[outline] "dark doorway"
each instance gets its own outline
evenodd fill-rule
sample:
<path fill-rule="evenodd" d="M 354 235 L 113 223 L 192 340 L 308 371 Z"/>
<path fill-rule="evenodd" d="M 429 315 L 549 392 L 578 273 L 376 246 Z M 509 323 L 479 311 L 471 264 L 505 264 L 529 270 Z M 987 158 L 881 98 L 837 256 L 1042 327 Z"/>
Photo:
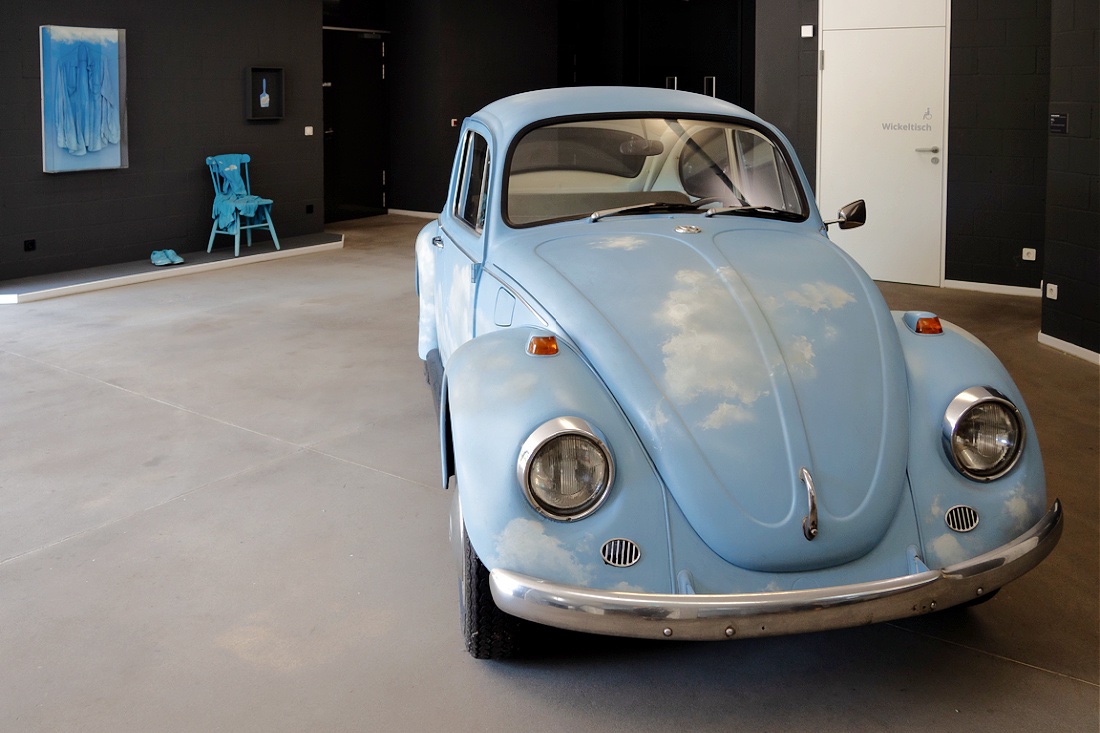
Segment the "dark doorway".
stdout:
<path fill-rule="evenodd" d="M 707 94 L 752 109 L 754 92 L 755 24 L 755 0 L 610 0 L 596 4 L 586 0 L 561 0 L 559 23 L 559 83 L 566 85 L 604 84 L 659 87 L 674 86 L 682 90 Z"/>
<path fill-rule="evenodd" d="M 323 40 L 324 157 L 325 221 L 331 222 L 384 214 L 386 210 L 385 189 L 386 161 L 386 107 L 384 83 L 384 64 L 385 42 L 381 32 L 324 28 Z"/>

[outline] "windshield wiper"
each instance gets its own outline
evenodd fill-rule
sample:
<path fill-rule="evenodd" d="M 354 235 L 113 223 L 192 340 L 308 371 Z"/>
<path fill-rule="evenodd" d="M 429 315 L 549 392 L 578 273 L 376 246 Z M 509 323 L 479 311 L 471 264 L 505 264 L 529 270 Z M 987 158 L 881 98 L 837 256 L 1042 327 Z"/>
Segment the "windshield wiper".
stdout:
<path fill-rule="evenodd" d="M 636 204 L 596 211 L 589 215 L 589 220 L 594 223 L 605 217 L 623 214 L 655 211 L 666 212 L 699 211 L 697 204 L 682 202 L 650 202 L 646 203 Z"/>
<path fill-rule="evenodd" d="M 720 214 L 760 213 L 788 218 L 791 217 L 797 218 L 797 216 L 791 212 L 781 210 L 768 206 L 739 206 L 735 207 L 726 207 L 706 210 L 704 216 L 709 217 Z"/>

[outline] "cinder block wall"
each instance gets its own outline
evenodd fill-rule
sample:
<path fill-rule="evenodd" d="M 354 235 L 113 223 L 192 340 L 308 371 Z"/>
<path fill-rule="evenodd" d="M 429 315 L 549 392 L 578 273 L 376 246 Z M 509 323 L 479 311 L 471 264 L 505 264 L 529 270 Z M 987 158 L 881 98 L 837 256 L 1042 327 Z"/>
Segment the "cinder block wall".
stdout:
<path fill-rule="evenodd" d="M 1044 279 L 1058 288 L 1057 300 L 1044 297 L 1042 313 L 1042 333 L 1100 354 L 1100 155 L 1100 109 L 1097 104 L 1100 93 L 1098 39 L 1100 32 L 1099 11 L 1096 0 L 1053 0 L 1051 16 L 1051 41 L 1050 113 L 1067 115 L 1067 132 L 1048 134 L 1048 155 Z"/>
<path fill-rule="evenodd" d="M 816 179 L 817 133 L 818 35 L 818 0 L 767 0 L 756 3 L 755 14 L 756 31 L 755 62 L 756 73 L 754 111 L 781 129 L 791 142 L 812 185 Z M 813 38 L 801 38 L 800 29 L 801 25 L 813 25 L 816 30 Z"/>
<path fill-rule="evenodd" d="M 253 156 L 253 189 L 275 200 L 274 219 L 280 237 L 319 232 L 323 229 L 322 56 L 322 4 L 317 0 L 157 0 L 91 3 L 80 0 L 7 0 L 0 29 L 0 277 L 9 279 L 147 258 L 153 249 L 171 248 L 181 252 L 206 248 L 213 191 L 203 158 L 216 153 L 243 152 Z M 50 174 L 42 173 L 39 31 L 41 24 L 125 29 L 129 169 Z M 273 66 L 285 68 L 285 117 L 282 121 L 249 122 L 244 119 L 244 68 L 252 66 Z M 319 134 L 306 138 L 303 126 L 312 124 Z M 27 251 L 26 240 L 34 240 L 34 251 Z"/>
<path fill-rule="evenodd" d="M 558 69 L 556 0 L 528 0 L 522 4 L 507 0 L 392 0 L 386 4 L 388 23 L 386 80 L 389 85 L 389 122 L 390 166 L 387 177 L 388 199 L 391 208 L 438 213 L 443 208 L 459 131 L 450 120 L 460 121 L 495 99 L 523 91 L 556 86 Z"/>
<path fill-rule="evenodd" d="M 1037 289 L 1042 278 L 1046 173 L 1046 129 L 1050 63 L 1050 0 L 951 0 L 949 138 L 945 274 L 947 279 Z M 1036 261 L 1022 260 L 1023 248 L 1038 249 Z"/>

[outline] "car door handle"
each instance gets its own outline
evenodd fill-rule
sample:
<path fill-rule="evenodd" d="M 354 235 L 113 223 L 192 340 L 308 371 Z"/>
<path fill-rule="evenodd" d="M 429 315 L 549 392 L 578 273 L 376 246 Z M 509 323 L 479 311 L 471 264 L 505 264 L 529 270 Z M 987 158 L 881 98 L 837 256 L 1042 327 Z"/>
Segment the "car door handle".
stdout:
<path fill-rule="evenodd" d="M 917 148 L 915 152 L 937 154 L 940 152 L 940 148 L 937 146 L 927 148 Z"/>
<path fill-rule="evenodd" d="M 434 236 L 432 239 L 432 244 L 436 247 L 442 249 L 443 245 L 443 241 L 441 236 Z"/>

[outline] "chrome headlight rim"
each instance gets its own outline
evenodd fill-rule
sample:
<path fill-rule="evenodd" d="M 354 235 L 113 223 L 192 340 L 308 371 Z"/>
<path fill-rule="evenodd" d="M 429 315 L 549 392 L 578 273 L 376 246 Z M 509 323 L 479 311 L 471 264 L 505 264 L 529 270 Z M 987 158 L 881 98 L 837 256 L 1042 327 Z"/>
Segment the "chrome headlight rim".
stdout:
<path fill-rule="evenodd" d="M 1027 440 L 1027 429 L 1021 412 L 1012 401 L 993 387 L 981 386 L 967 389 L 957 395 L 948 406 L 945 412 L 943 422 L 943 444 L 946 455 L 951 464 L 960 474 L 974 481 L 984 483 L 998 479 L 1009 473 L 1018 463 Z M 1014 423 L 1017 436 L 1012 451 L 988 471 L 976 471 L 967 467 L 960 462 L 955 450 L 955 436 L 960 425 L 968 414 L 976 408 L 988 404 L 996 404 L 1004 408 Z"/>
<path fill-rule="evenodd" d="M 600 431 L 581 417 L 564 416 L 547 421 L 534 430 L 521 446 L 517 462 L 517 478 L 528 502 L 536 512 L 545 517 L 559 522 L 572 522 L 588 517 L 602 506 L 610 494 L 615 478 L 615 462 L 607 441 Z M 600 451 L 607 466 L 607 476 L 602 487 L 592 498 L 585 502 L 575 511 L 563 511 L 547 505 L 537 497 L 531 486 L 531 469 L 536 457 L 541 449 L 556 439 L 571 435 L 580 437 L 589 441 Z"/>

